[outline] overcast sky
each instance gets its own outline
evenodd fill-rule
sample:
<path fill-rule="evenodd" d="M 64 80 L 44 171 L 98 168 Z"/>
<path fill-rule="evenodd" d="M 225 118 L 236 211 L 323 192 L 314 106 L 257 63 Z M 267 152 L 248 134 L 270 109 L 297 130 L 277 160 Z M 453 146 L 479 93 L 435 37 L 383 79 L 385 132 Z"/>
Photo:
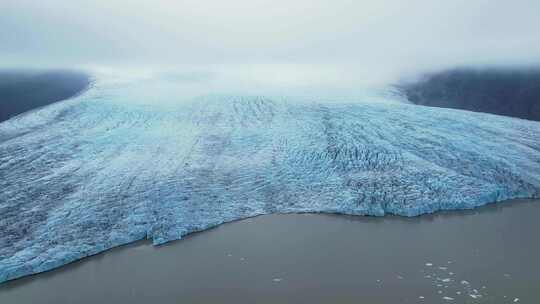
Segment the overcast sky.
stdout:
<path fill-rule="evenodd" d="M 328 73 L 330 78 L 345 74 L 376 79 L 387 79 L 415 71 L 465 65 L 485 65 L 540 64 L 540 0 L 491 1 L 481 0 L 409 0 L 405 1 L 381 0 L 373 1 L 351 0 L 229 0 L 225 1 L 181 0 L 0 0 L 0 66 L 78 66 L 82 65 L 167 67 L 188 65 L 255 66 L 270 70 L 280 67 L 307 67 L 302 75 Z"/>

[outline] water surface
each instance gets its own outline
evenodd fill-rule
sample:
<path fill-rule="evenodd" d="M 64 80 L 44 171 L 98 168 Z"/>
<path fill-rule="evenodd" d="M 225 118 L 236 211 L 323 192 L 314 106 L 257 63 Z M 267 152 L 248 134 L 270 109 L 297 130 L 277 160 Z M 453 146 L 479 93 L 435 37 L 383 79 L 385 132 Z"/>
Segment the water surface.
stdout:
<path fill-rule="evenodd" d="M 540 277 L 539 268 L 540 244 L 538 240 L 540 200 L 517 200 L 466 211 L 444 212 L 412 218 L 388 216 L 380 218 L 356 216 L 300 214 L 262 216 L 223 225 L 204 232 L 192 234 L 179 241 L 156 247 L 145 241 L 117 248 L 45 273 L 23 278 L 0 285 L 0 303 L 314 303 L 513 303 L 517 298 L 519 303 L 538 303 L 540 299 Z"/>

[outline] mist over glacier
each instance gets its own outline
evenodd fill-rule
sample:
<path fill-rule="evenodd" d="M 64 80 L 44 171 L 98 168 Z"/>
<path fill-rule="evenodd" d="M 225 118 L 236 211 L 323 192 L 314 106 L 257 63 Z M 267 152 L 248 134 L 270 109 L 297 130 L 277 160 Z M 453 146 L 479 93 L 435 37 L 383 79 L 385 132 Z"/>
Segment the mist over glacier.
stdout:
<path fill-rule="evenodd" d="M 365 91 L 372 95 L 352 101 L 286 97 L 272 98 L 261 95 L 210 94 L 193 97 L 175 94 L 184 91 L 186 77 L 164 73 L 131 74 L 100 71 L 95 75 L 93 87 L 77 98 L 53 104 L 11 119 L 0 124 L 0 232 L 0 282 L 48 270 L 116 246 L 147 238 L 159 244 L 230 221 L 269 213 L 317 212 L 381 216 L 387 214 L 414 216 L 439 210 L 466 209 L 501 200 L 540 196 L 540 123 L 512 118 L 450 109 L 437 109 L 402 103 L 379 91 Z M 189 76 L 186 83 L 207 76 Z"/>
<path fill-rule="evenodd" d="M 520 0 L 509 2 L 497 2 L 481 0 L 444 2 L 424 0 L 401 1 L 301 0 L 292 2 L 281 0 L 234 0 L 223 2 L 148 0 L 83 0 L 75 2 L 64 0 L 2 0 L 0 7 L 0 67 L 66 67 L 102 66 L 166 69 L 171 67 L 181 70 L 187 65 L 200 66 L 213 65 L 251 69 L 265 66 L 266 73 L 256 73 L 258 77 L 270 73 L 282 81 L 304 79 L 319 73 L 316 69 L 336 74 L 346 83 L 370 82 L 387 83 L 422 72 L 458 66 L 523 65 L 540 64 L 540 41 L 538 37 L 540 2 L 532 0 Z M 296 68 L 309 73 L 294 74 Z"/>

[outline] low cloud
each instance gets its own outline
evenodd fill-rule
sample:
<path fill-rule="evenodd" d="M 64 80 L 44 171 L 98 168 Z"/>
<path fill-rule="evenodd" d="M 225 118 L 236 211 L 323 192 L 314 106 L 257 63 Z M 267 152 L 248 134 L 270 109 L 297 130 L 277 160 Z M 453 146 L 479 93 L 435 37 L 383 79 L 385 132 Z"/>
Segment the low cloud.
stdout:
<path fill-rule="evenodd" d="M 210 81 L 214 74 L 223 75 L 225 69 L 233 80 L 235 71 L 249 78 L 249 85 L 260 82 L 273 87 L 287 86 L 304 87 L 351 87 L 359 84 L 385 83 L 419 72 L 456 66 L 473 65 L 535 65 L 540 63 L 540 38 L 538 34 L 540 2 L 535 0 L 499 1 L 437 1 L 427 0 L 395 1 L 391 0 L 365 1 L 342 0 L 334 1 L 310 0 L 289 1 L 279 0 L 184 1 L 148 0 L 41 0 L 2 0 L 0 4 L 0 67 L 56 67 L 105 66 L 171 70 L 201 66 L 191 80 Z"/>

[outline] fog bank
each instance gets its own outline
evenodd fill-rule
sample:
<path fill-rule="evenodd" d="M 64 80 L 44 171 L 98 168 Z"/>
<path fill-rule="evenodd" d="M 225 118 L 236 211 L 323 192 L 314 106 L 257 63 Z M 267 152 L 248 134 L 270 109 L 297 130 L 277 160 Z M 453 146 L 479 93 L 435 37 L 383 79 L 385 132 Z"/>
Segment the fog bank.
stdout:
<path fill-rule="evenodd" d="M 235 67 L 250 79 L 260 80 L 270 86 L 277 85 L 336 88 L 353 87 L 361 83 L 370 84 L 391 82 L 420 72 L 457 66 L 528 65 L 540 63 L 540 39 L 538 35 L 540 2 L 533 0 L 503 1 L 437 1 L 421 0 L 403 1 L 301 0 L 297 1 L 237 0 L 216 2 L 187 0 L 180 1 L 150 0 L 83 0 L 79 1 L 57 0 L 5 0 L 0 2 L 0 67 L 130 67 L 136 70 L 153 69 L 183 70 L 185 66 L 204 66 L 202 74 L 222 73 L 228 67 Z"/>

